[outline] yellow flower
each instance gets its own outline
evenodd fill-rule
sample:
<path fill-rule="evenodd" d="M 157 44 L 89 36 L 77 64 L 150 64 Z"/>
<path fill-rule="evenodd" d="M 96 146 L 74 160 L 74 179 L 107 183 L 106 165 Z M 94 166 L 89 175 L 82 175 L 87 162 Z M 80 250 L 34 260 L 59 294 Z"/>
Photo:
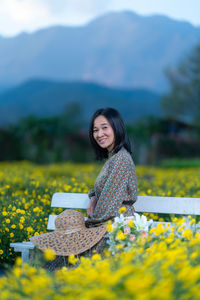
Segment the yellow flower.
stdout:
<path fill-rule="evenodd" d="M 133 219 L 132 218 L 128 223 L 128 225 L 131 229 L 134 225 Z"/>
<path fill-rule="evenodd" d="M 14 233 L 10 233 L 10 236 L 11 238 L 14 237 Z"/>
<path fill-rule="evenodd" d="M 27 231 L 31 233 L 32 232 L 34 231 L 32 227 L 27 227 Z"/>
<path fill-rule="evenodd" d="M 16 227 L 16 225 L 14 224 L 10 226 L 12 227 L 10 228 L 15 229 Z"/>
<path fill-rule="evenodd" d="M 2 255 L 4 251 L 1 249 L 0 250 L 0 255 Z"/>
<path fill-rule="evenodd" d="M 123 248 L 123 245 L 121 244 L 119 244 L 115 247 L 119 250 Z"/>
<path fill-rule="evenodd" d="M 24 223 L 25 222 L 25 218 L 23 217 L 20 218 L 20 223 Z"/>
<path fill-rule="evenodd" d="M 196 223 L 194 222 L 196 222 L 194 218 L 192 219 L 191 220 L 189 224 L 192 225 Z"/>
<path fill-rule="evenodd" d="M 122 234 L 122 231 L 119 231 L 117 234 L 116 239 L 119 240 L 123 240 L 127 237 L 126 236 L 123 232 Z"/>
<path fill-rule="evenodd" d="M 113 230 L 112 225 L 107 225 L 107 231 L 110 232 Z"/>
<path fill-rule="evenodd" d="M 107 231 L 110 232 L 112 231 L 113 227 L 112 226 L 112 222 L 110 221 L 108 221 L 107 226 Z"/>
<path fill-rule="evenodd" d="M 78 262 L 78 258 L 76 258 L 73 254 L 69 256 L 68 260 L 70 264 L 74 265 Z"/>
<path fill-rule="evenodd" d="M 16 277 L 20 277 L 22 273 L 22 269 L 18 267 L 16 268 L 15 269 L 14 267 L 13 272 Z"/>
<path fill-rule="evenodd" d="M 46 249 L 44 252 L 44 258 L 49 261 L 53 261 L 55 258 L 56 257 L 55 252 L 53 249 Z"/>
<path fill-rule="evenodd" d="M 184 230 L 185 226 L 184 224 L 183 226 L 182 226 L 178 228 L 178 232 L 180 232 Z"/>
<path fill-rule="evenodd" d="M 198 232 L 195 234 L 195 238 L 200 239 L 200 232 Z"/>
<path fill-rule="evenodd" d="M 189 240 L 192 238 L 192 231 L 190 229 L 186 229 L 182 234 L 182 236 Z"/>
<path fill-rule="evenodd" d="M 100 254 L 94 254 L 92 257 L 92 261 L 97 261 L 101 259 L 101 258 Z"/>
<path fill-rule="evenodd" d="M 120 214 L 127 211 L 126 207 L 121 207 L 119 210 L 119 212 Z"/>
<path fill-rule="evenodd" d="M 17 266 L 21 266 L 22 264 L 22 258 L 21 257 L 17 257 L 17 258 L 15 262 L 16 267 Z"/>
<path fill-rule="evenodd" d="M 175 216 L 173 219 L 172 217 L 172 222 L 176 223 L 178 220 L 177 216 L 176 218 Z"/>
<path fill-rule="evenodd" d="M 6 219 L 6 223 L 10 223 L 10 219 Z"/>
<path fill-rule="evenodd" d="M 6 216 L 8 214 L 6 213 L 8 212 L 4 211 L 2 212 L 3 216 Z"/>
<path fill-rule="evenodd" d="M 191 258 L 194 259 L 197 257 L 198 257 L 198 253 L 197 252 L 193 252 L 191 255 Z"/>
<path fill-rule="evenodd" d="M 165 232 L 165 230 L 161 223 L 159 223 L 155 229 L 154 227 L 154 234 L 157 236 Z"/>
<path fill-rule="evenodd" d="M 184 225 L 182 224 L 185 222 L 185 218 L 180 218 L 182 219 L 178 219 L 176 223 L 177 223 L 178 226 Z"/>
<path fill-rule="evenodd" d="M 149 231 L 149 234 L 152 235 L 154 234 L 155 230 L 155 228 L 151 228 Z"/>
<path fill-rule="evenodd" d="M 33 212 L 40 212 L 40 211 L 39 207 L 35 207 L 33 210 Z"/>

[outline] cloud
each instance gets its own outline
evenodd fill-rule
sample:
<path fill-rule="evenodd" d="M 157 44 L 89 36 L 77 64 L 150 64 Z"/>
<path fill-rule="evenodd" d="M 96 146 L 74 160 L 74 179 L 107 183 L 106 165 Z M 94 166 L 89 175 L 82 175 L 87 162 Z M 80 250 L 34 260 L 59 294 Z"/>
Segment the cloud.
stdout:
<path fill-rule="evenodd" d="M 110 11 L 131 10 L 141 14 L 161 13 L 170 16 L 174 18 L 183 19 L 199 24 L 199 14 L 200 4 L 199 0 L 173 0 L 162 1 L 160 0 L 142 0 L 138 1 L 134 0 L 0 0 L 0 33 L 7 35 L 14 35 L 22 31 L 26 31 L 30 32 L 38 29 L 44 27 L 61 24 L 64 25 L 81 25 L 100 15 Z"/>
<path fill-rule="evenodd" d="M 54 22 L 62 24 L 73 25 L 78 25 L 83 24 L 94 18 L 98 15 L 102 14 L 103 13 L 107 10 L 107 0 L 100 0 L 102 1 L 96 0 L 62 0 L 58 2 L 56 6 L 55 1 L 51 0 L 43 0 L 46 4 L 48 3 L 50 9 L 54 15 Z M 56 15 L 55 13 L 56 10 Z"/>
<path fill-rule="evenodd" d="M 61 0 L 57 1 L 53 0 L 0 0 L 0 32 L 7 36 L 11 35 L 15 35 L 21 31 L 26 31 L 30 32 L 40 28 L 56 24 L 76 25 L 80 25 L 85 23 L 105 11 L 105 6 L 108 0 L 102 0 L 99 2 L 96 0 Z"/>
<path fill-rule="evenodd" d="M 48 24 L 51 19 L 51 15 L 48 9 L 48 6 L 44 5 L 41 0 L 1 0 L 0 11 L 0 31 L 8 35 L 12 35 L 22 30 L 26 30 L 31 31 L 40 26 L 44 26 Z"/>

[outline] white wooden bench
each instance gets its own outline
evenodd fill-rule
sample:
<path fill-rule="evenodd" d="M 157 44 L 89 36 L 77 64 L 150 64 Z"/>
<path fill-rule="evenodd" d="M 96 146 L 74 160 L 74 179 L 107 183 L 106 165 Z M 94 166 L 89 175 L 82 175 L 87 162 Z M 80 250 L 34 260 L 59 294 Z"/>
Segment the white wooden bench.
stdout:
<path fill-rule="evenodd" d="M 200 215 L 200 198 L 187 198 L 167 197 L 145 196 L 138 196 L 138 199 L 134 206 L 136 212 L 145 213 L 162 213 L 169 214 L 192 215 Z M 52 198 L 51 207 L 63 208 L 74 209 L 86 209 L 89 202 L 88 194 L 78 193 L 55 193 Z M 20 243 L 11 243 L 10 246 L 13 247 L 16 252 L 22 252 L 22 263 L 28 261 L 29 257 L 29 250 L 35 247 L 31 242 L 22 242 Z M 57 215 L 49 215 L 47 230 L 54 230 L 55 226 L 54 222 Z M 154 222 L 155 225 L 158 222 Z"/>

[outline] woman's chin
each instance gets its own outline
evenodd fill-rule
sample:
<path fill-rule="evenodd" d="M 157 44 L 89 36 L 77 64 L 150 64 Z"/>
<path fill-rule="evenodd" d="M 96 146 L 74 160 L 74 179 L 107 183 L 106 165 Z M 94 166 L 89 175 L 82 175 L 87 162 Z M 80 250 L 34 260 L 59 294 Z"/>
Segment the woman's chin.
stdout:
<path fill-rule="evenodd" d="M 106 149 L 107 149 L 107 146 L 105 145 L 99 145 L 101 148 Z"/>

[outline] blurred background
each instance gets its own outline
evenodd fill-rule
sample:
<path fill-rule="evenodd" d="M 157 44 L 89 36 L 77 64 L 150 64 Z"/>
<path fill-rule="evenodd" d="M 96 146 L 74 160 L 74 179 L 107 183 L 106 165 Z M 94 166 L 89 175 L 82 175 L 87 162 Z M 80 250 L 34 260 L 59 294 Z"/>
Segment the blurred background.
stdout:
<path fill-rule="evenodd" d="M 154 0 L 127 1 L 117 0 L 113 1 L 83 0 L 56 1 L 50 0 L 1 0 L 0 7 L 0 161 L 28 160 L 43 164 L 66 161 L 89 162 L 94 160 L 88 137 L 88 127 L 91 116 L 96 109 L 104 107 L 113 107 L 120 111 L 125 121 L 133 149 L 133 158 L 137 164 L 162 165 L 176 165 L 182 158 L 182 163 L 186 164 L 193 159 L 194 166 L 200 164 L 200 102 L 200 2 L 196 0 L 170 0 L 166 1 Z"/>

